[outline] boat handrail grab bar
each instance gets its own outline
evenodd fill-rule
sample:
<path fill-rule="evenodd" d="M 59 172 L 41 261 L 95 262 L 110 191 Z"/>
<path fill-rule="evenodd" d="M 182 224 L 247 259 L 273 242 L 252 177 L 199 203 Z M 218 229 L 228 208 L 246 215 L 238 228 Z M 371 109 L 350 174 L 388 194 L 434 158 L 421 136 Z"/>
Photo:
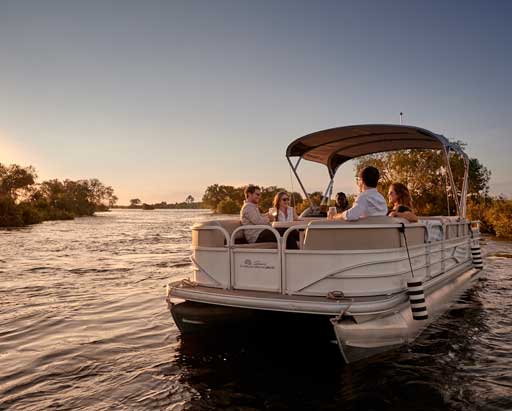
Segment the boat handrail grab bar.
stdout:
<path fill-rule="evenodd" d="M 200 227 L 192 227 L 192 231 L 196 230 L 197 231 L 206 230 L 204 231 L 213 230 L 217 230 L 221 232 L 224 235 L 226 243 L 227 244 L 224 245 L 229 246 L 230 242 L 230 236 L 228 232 L 225 228 L 218 226 L 204 226 Z"/>
<path fill-rule="evenodd" d="M 281 240 L 282 242 L 282 238 L 278 231 L 274 228 L 268 225 L 244 225 L 238 227 L 234 229 L 231 235 L 230 243 L 229 243 L 231 248 L 236 247 L 235 241 L 235 237 L 238 232 L 244 230 L 260 229 L 264 229 L 268 230 L 272 232 L 276 238 L 277 241 L 278 251 L 281 251 L 282 245 Z"/>

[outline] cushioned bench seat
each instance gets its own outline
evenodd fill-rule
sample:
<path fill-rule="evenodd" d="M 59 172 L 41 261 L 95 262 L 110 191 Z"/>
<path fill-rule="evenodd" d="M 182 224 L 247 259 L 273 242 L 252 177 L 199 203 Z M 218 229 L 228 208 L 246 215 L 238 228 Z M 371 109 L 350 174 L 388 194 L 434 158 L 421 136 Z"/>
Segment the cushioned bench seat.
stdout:
<path fill-rule="evenodd" d="M 378 227 L 378 225 L 390 224 L 397 224 L 401 223 L 408 224 L 407 220 L 384 216 L 370 217 L 356 221 L 313 221 L 309 223 L 306 231 L 303 249 L 308 250 L 357 250 L 401 248 L 404 244 L 403 237 L 397 228 L 387 227 Z M 409 246 L 419 244 L 425 243 L 425 228 L 421 226 L 406 227 L 406 233 Z M 376 227 L 360 227 L 363 225 L 373 225 L 377 225 Z"/>
<path fill-rule="evenodd" d="M 210 230 L 200 230 L 204 227 L 219 227 L 225 229 L 230 238 L 235 229 L 241 226 L 240 219 L 230 219 L 226 220 L 213 220 L 195 224 L 192 228 L 192 246 L 211 247 L 222 247 L 226 246 L 226 240 L 222 231 L 216 229 Z M 246 248 L 269 249 L 277 249 L 277 243 L 273 242 L 257 243 L 249 244 L 245 242 L 243 231 L 241 229 L 234 240 L 246 243 L 235 244 L 235 248 Z"/>
<path fill-rule="evenodd" d="M 192 228 L 192 246 L 211 247 L 222 247 L 226 245 L 226 241 L 225 236 L 222 231 L 214 229 L 212 230 L 201 230 L 201 228 L 208 227 L 217 227 L 225 229 L 230 238 L 235 229 L 241 225 L 240 220 L 238 219 L 230 219 L 228 220 L 212 220 L 194 224 Z M 239 236 L 243 237 L 243 233 L 241 231 Z"/>

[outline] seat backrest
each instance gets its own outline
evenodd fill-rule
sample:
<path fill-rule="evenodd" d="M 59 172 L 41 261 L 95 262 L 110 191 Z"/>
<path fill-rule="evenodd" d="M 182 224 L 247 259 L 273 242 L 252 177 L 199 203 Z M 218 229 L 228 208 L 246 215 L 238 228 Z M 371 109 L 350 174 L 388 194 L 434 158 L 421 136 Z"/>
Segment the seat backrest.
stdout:
<path fill-rule="evenodd" d="M 303 248 L 309 250 L 351 250 L 384 249 L 399 248 L 404 245 L 403 238 L 399 231 L 396 227 L 382 227 L 382 225 L 387 224 L 407 223 L 407 220 L 383 216 L 376 216 L 354 221 L 313 221 L 309 223 L 306 232 Z M 406 232 L 408 246 L 425 243 L 425 229 L 421 226 L 406 227 Z M 359 227 L 362 225 L 375 225 L 375 227 Z"/>
<path fill-rule="evenodd" d="M 239 219 L 229 219 L 227 220 L 212 220 L 194 224 L 192 228 L 192 246 L 211 247 L 221 247 L 225 246 L 225 235 L 219 230 L 201 230 L 201 228 L 208 226 L 215 226 L 220 227 L 226 230 L 230 236 L 237 227 L 241 226 L 241 223 Z M 243 236 L 242 232 L 239 233 Z"/>

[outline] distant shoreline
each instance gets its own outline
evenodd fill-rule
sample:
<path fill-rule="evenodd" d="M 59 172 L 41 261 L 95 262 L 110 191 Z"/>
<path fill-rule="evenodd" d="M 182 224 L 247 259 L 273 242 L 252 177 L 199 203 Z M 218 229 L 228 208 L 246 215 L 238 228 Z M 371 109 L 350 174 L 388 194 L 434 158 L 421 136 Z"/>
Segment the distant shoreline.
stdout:
<path fill-rule="evenodd" d="M 155 204 L 149 204 L 145 203 L 138 205 L 116 205 L 109 208 L 114 209 L 133 209 L 137 210 L 170 209 L 209 209 L 203 203 L 197 202 L 199 203 L 186 203 L 164 204 L 159 203 Z"/>
<path fill-rule="evenodd" d="M 212 210 L 206 207 L 195 208 L 185 207 L 162 208 L 156 207 L 155 208 L 150 210 L 146 210 L 141 207 L 121 206 L 115 206 L 117 207 L 113 207 L 108 210 L 103 210 L 107 212 L 119 209 L 122 210 L 132 210 L 143 211 L 164 210 L 192 210 L 205 211 L 209 211 L 215 214 Z"/>

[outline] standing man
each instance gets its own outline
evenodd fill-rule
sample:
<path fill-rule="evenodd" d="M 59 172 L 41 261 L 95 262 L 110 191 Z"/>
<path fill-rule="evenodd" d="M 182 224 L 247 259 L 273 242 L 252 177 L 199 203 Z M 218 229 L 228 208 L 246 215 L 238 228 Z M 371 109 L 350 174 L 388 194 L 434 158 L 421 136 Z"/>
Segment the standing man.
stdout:
<path fill-rule="evenodd" d="M 335 219 L 341 219 L 349 221 L 354 221 L 371 216 L 386 216 L 388 211 L 386 201 L 376 188 L 379 180 L 380 174 L 377 168 L 369 166 L 361 170 L 358 177 L 358 184 L 360 192 L 352 207 L 340 214 L 336 215 Z"/>
<path fill-rule="evenodd" d="M 240 218 L 242 225 L 270 225 L 270 219 L 268 215 L 262 215 L 259 210 L 258 205 L 260 200 L 261 192 L 260 187 L 250 184 L 245 188 L 244 193 L 246 199 L 240 212 Z M 272 231 L 264 229 L 247 229 L 243 232 L 248 243 L 265 242 L 277 242 L 276 238 Z"/>

